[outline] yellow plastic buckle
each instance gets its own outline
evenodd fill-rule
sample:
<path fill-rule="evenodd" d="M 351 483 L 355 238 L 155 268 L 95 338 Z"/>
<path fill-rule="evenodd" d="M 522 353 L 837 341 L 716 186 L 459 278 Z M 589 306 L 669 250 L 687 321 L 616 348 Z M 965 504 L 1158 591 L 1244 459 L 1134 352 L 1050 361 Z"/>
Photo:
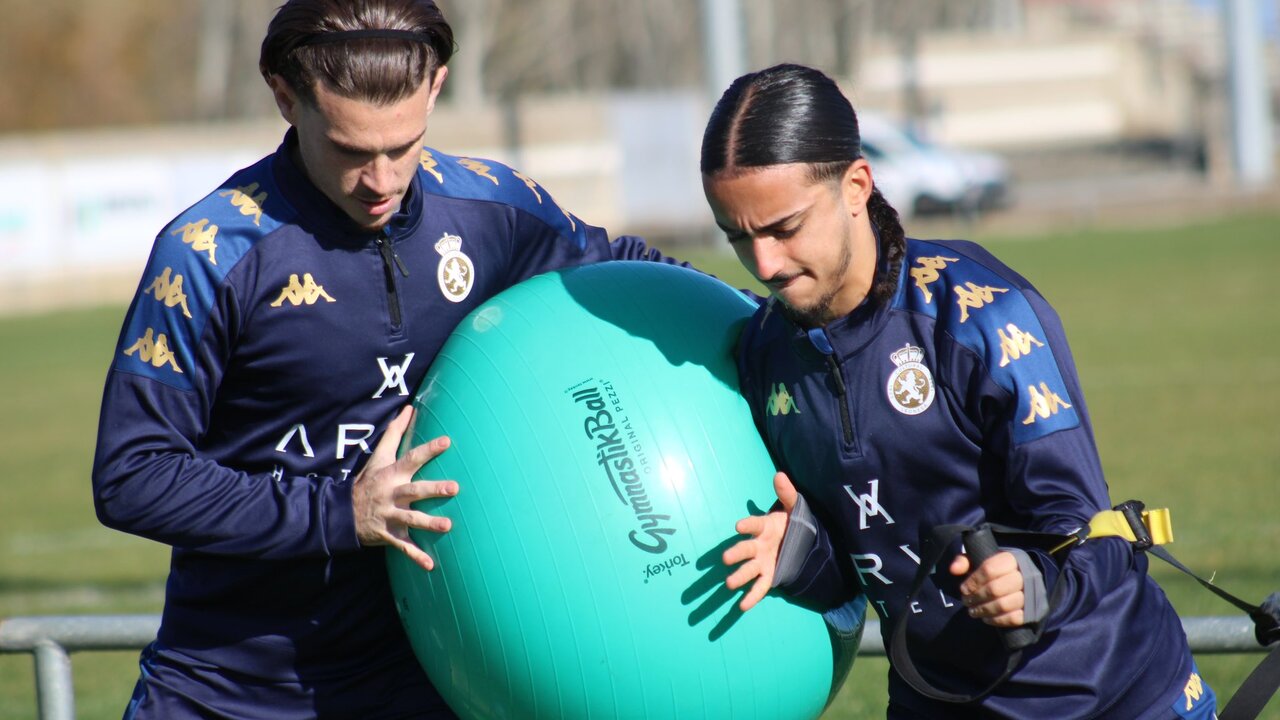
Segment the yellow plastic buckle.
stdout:
<path fill-rule="evenodd" d="M 1092 518 L 1088 526 L 1079 530 L 1049 552 L 1054 553 L 1085 542 L 1088 538 L 1109 537 L 1120 537 L 1130 542 L 1139 550 L 1145 550 L 1156 545 L 1163 545 L 1173 542 L 1173 536 L 1169 509 L 1165 508 L 1147 510 L 1140 501 L 1132 500 L 1116 506 L 1113 510 L 1101 511 Z"/>
<path fill-rule="evenodd" d="M 1173 542 L 1173 535 L 1169 510 L 1165 508 L 1146 510 L 1141 502 L 1129 501 L 1119 505 L 1113 510 L 1100 512 L 1091 520 L 1089 528 L 1089 537 L 1120 537 L 1134 543 L 1138 549 L 1144 550 L 1154 545 L 1164 545 Z"/>

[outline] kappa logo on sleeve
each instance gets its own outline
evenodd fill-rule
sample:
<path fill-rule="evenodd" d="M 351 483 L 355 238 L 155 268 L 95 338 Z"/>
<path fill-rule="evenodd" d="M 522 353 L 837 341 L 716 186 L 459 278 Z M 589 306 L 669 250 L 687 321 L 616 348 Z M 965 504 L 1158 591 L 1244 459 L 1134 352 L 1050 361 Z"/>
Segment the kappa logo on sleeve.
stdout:
<path fill-rule="evenodd" d="M 1016 361 L 1029 354 L 1034 347 L 1044 347 L 1044 343 L 1028 332 L 1024 332 L 1013 323 L 1008 323 L 1004 329 L 997 329 L 1002 356 L 998 367 L 1007 367 L 1012 361 Z"/>
<path fill-rule="evenodd" d="M 445 180 L 442 174 L 438 169 L 439 163 L 429 150 L 423 149 L 420 152 L 419 164 L 422 169 L 434 177 L 438 183 L 444 184 Z"/>
<path fill-rule="evenodd" d="M 489 180 L 495 185 L 501 184 L 496 177 L 490 173 L 492 167 L 479 160 L 468 158 L 459 158 L 458 163 L 478 176 Z"/>
<path fill-rule="evenodd" d="M 1001 288 L 990 286 L 980 286 L 972 282 L 966 282 L 964 288 L 958 285 L 952 288 L 957 297 L 957 304 L 961 311 L 960 323 L 968 321 L 970 309 L 978 310 L 993 302 L 995 298 L 995 293 L 1007 293 L 1009 288 Z"/>
<path fill-rule="evenodd" d="M 253 218 L 255 226 L 260 225 L 263 212 L 262 207 L 269 195 L 264 191 L 258 193 L 259 185 L 256 181 L 247 185 L 237 187 L 231 190 L 223 191 L 217 194 L 221 197 L 228 197 L 233 207 L 237 208 L 242 215 Z"/>
<path fill-rule="evenodd" d="M 169 346 L 169 340 L 165 333 L 157 333 L 151 328 L 147 328 L 143 337 L 137 339 L 133 345 L 123 351 L 124 355 L 131 357 L 136 353 L 139 359 L 155 368 L 168 367 L 177 373 L 182 374 L 182 370 L 178 365 L 176 356 Z"/>
<path fill-rule="evenodd" d="M 1204 682 L 1198 672 L 1198 668 L 1194 668 L 1182 692 L 1172 704 L 1172 709 L 1178 716 L 1187 720 L 1216 720 L 1216 695 L 1210 686 Z"/>
<path fill-rule="evenodd" d="M 941 278 L 940 270 L 945 269 L 949 263 L 958 262 L 959 258 L 936 256 L 932 257 L 922 257 L 917 259 L 918 267 L 910 269 L 909 273 L 921 293 L 925 303 L 930 303 L 932 299 L 932 293 L 928 286 Z"/>
<path fill-rule="evenodd" d="M 1039 420 L 1046 419 L 1058 414 L 1061 409 L 1071 409 L 1072 405 L 1063 400 L 1061 396 L 1050 390 L 1047 383 L 1041 382 L 1038 389 L 1034 386 L 1027 386 L 1030 409 L 1029 413 L 1022 422 L 1023 425 L 1031 425 Z"/>
<path fill-rule="evenodd" d="M 181 241 L 185 244 L 190 245 L 193 251 L 207 253 L 207 257 L 210 263 L 217 266 L 216 258 L 218 225 L 210 223 L 208 217 L 197 221 L 188 223 L 170 232 L 172 236 L 181 235 Z"/>
<path fill-rule="evenodd" d="M 537 183 L 528 176 L 518 171 L 513 170 L 512 174 L 523 182 L 533 194 L 539 205 L 541 205 L 543 201 Z"/>
<path fill-rule="evenodd" d="M 184 316 L 188 319 L 193 319 L 187 303 L 188 298 L 183 289 L 184 279 L 181 274 L 173 275 L 172 267 L 165 267 L 161 275 L 157 276 L 144 291 L 144 295 L 152 295 L 155 299 L 169 308 L 180 307 Z"/>

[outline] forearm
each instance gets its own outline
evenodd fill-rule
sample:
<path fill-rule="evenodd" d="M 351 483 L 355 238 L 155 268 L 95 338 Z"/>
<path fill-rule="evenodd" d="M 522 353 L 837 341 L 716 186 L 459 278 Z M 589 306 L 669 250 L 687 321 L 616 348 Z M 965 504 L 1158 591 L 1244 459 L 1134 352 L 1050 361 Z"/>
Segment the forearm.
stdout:
<path fill-rule="evenodd" d="M 113 374 L 105 393 L 93 479 L 95 509 L 104 525 L 170 545 L 219 554 L 240 554 L 272 559 L 326 555 L 358 548 L 351 508 L 351 482 L 327 477 L 278 475 L 270 472 L 249 473 L 223 465 L 202 455 L 190 438 L 199 436 L 189 425 L 192 413 L 185 405 L 185 393 L 133 376 Z"/>
<path fill-rule="evenodd" d="M 609 251 L 613 260 L 635 260 L 673 264 L 692 268 L 690 264 L 665 255 L 658 249 L 648 246 L 644 240 L 635 236 L 621 236 L 609 242 Z"/>
<path fill-rule="evenodd" d="M 801 495 L 790 515 L 787 532 L 780 549 L 774 584 L 792 598 L 813 609 L 823 611 L 839 606 L 857 594 L 850 584 L 838 560 L 838 556 L 825 529 L 812 512 Z"/>
<path fill-rule="evenodd" d="M 1132 574 L 1144 569 L 1138 566 L 1139 561 L 1129 543 L 1119 538 L 1100 538 L 1088 541 L 1070 550 L 1061 564 L 1042 552 L 1034 551 L 1028 553 L 1034 558 L 1044 577 L 1046 592 L 1052 603 L 1051 611 L 1046 620 L 1046 632 L 1087 616 L 1094 611 L 1105 596 L 1121 587 Z"/>

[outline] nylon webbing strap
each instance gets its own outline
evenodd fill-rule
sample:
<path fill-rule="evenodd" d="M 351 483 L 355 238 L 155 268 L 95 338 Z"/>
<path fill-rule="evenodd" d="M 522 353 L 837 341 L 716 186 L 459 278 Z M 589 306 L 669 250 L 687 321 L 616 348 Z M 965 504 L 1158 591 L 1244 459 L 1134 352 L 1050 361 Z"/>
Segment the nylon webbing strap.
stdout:
<path fill-rule="evenodd" d="M 1152 554 L 1194 579 L 1202 586 L 1250 616 L 1255 621 L 1255 633 L 1259 644 L 1265 646 L 1280 638 L 1280 621 L 1277 617 L 1277 608 L 1254 605 L 1220 588 L 1191 570 L 1179 561 L 1167 550 L 1160 546 L 1174 541 L 1168 509 L 1144 510 L 1141 502 L 1131 500 L 1118 506 L 1113 510 L 1100 512 L 1090 521 L 1088 537 L 1121 537 Z"/>
<path fill-rule="evenodd" d="M 1120 510 L 1108 510 L 1100 512 L 1091 519 L 1089 526 L 1089 537 L 1121 537 L 1132 542 L 1138 542 L 1142 539 L 1137 536 L 1125 513 Z M 1140 511 L 1142 525 L 1146 528 L 1152 545 L 1163 545 L 1173 542 L 1170 514 L 1167 508 Z"/>
<path fill-rule="evenodd" d="M 1280 645 L 1277 645 L 1259 665 L 1254 669 L 1218 716 L 1218 720 L 1252 720 L 1259 715 L 1280 684 Z"/>
<path fill-rule="evenodd" d="M 986 688 L 975 694 L 962 694 L 939 689 L 924 678 L 911 659 L 907 644 L 906 626 L 911 613 L 904 613 L 894 627 L 889 646 L 889 656 L 894 670 L 916 691 L 935 700 L 953 703 L 972 703 L 985 698 L 1010 676 L 1020 663 L 1024 648 L 1039 640 L 1041 627 L 1024 626 L 1002 630 L 1002 637 L 1009 652 L 1004 670 Z M 934 527 L 926 543 L 925 552 L 906 600 L 907 606 L 917 597 L 924 583 L 954 540 L 963 534 L 968 550 L 971 538 L 978 545 L 978 534 L 985 533 L 987 541 L 994 550 L 995 544 L 991 536 L 993 526 L 984 524 L 976 528 L 964 525 L 943 525 Z M 1022 631 L 1022 636 L 1010 636 L 1007 630 Z M 982 561 L 975 556 L 973 562 L 974 570 Z M 1051 608 L 1055 603 L 1056 594 L 1050 601 Z M 1011 642 L 1011 637 L 1020 638 Z"/>
<path fill-rule="evenodd" d="M 1248 614 L 1255 624 L 1255 639 L 1264 647 L 1280 640 L 1280 593 L 1273 593 L 1259 606 L 1250 603 L 1220 588 L 1186 567 L 1161 545 L 1173 541 L 1168 509 L 1144 512 L 1141 502 L 1129 501 L 1112 510 L 1100 513 L 1089 524 L 1089 537 L 1121 537 L 1132 542 L 1137 549 L 1149 552 L 1194 579 L 1202 586 L 1229 603 Z M 1279 643 L 1245 680 L 1219 716 L 1220 720 L 1255 720 L 1280 685 L 1280 645 Z"/>
<path fill-rule="evenodd" d="M 994 549 L 993 531 L 1008 540 L 1021 541 L 1056 554 L 1093 538 L 1118 537 L 1131 543 L 1136 550 L 1149 552 L 1196 580 L 1199 584 L 1249 615 L 1254 622 L 1256 640 L 1264 647 L 1280 641 L 1280 593 L 1273 593 L 1260 605 L 1251 604 L 1220 588 L 1189 569 L 1161 546 L 1174 541 L 1169 509 L 1146 510 L 1141 502 L 1131 500 L 1094 516 L 1087 527 L 1069 535 L 1021 531 L 996 525 L 983 524 L 977 528 L 963 525 L 937 525 L 925 543 L 924 554 L 907 597 L 907 605 L 914 600 L 946 551 L 957 537 L 965 535 L 966 547 L 982 533 L 987 535 L 986 543 Z M 1043 626 L 1034 626 L 1034 635 L 1012 643 L 1009 633 L 1001 634 L 1010 653 L 1005 669 L 991 684 L 977 694 L 967 695 L 938 689 L 926 680 L 912 662 L 907 646 L 906 625 L 911 614 L 904 614 L 894 627 L 889 646 L 889 656 L 894 670 L 918 692 L 933 699 L 953 703 L 970 703 L 983 699 L 1010 676 L 1021 661 L 1023 648 L 1039 639 Z M 1220 720 L 1254 720 L 1280 686 L 1280 644 L 1277 644 L 1263 661 L 1248 677 L 1219 716 Z M 1063 583 L 1055 586 L 1049 601 L 1050 613 L 1059 603 Z M 982 561 L 975 557 L 974 567 Z M 1013 629 L 1026 630 L 1032 626 Z"/>

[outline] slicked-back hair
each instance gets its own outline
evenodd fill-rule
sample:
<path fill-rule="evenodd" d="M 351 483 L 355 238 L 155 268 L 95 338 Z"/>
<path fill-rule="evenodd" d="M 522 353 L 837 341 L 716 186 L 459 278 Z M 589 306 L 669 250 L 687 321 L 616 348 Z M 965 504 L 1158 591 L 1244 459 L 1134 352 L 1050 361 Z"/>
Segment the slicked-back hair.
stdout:
<path fill-rule="evenodd" d="M 699 165 L 704 176 L 732 176 L 779 164 L 808 164 L 808 178 L 816 183 L 840 179 L 853 162 L 862 157 L 857 119 L 854 108 L 833 79 L 816 69 L 794 64 L 781 64 L 736 78 L 717 103 L 705 128 Z M 887 272 L 878 273 L 870 293 L 875 302 L 887 301 L 896 289 L 905 250 L 905 235 L 896 211 L 875 187 L 868 201 L 869 218 L 877 234 L 880 254 L 886 260 Z"/>
<path fill-rule="evenodd" d="M 452 29 L 433 0 L 288 0 L 277 12 L 270 24 L 261 48 L 259 67 L 265 78 L 277 73 L 305 100 L 314 104 L 316 82 L 323 83 L 327 89 L 343 97 L 379 105 L 391 104 L 411 96 L 431 74 L 450 60 L 455 48 Z M 401 38 L 355 38 L 334 42 L 313 43 L 316 37 L 329 33 L 358 30 L 392 30 L 413 32 L 422 36 L 422 40 Z"/>

